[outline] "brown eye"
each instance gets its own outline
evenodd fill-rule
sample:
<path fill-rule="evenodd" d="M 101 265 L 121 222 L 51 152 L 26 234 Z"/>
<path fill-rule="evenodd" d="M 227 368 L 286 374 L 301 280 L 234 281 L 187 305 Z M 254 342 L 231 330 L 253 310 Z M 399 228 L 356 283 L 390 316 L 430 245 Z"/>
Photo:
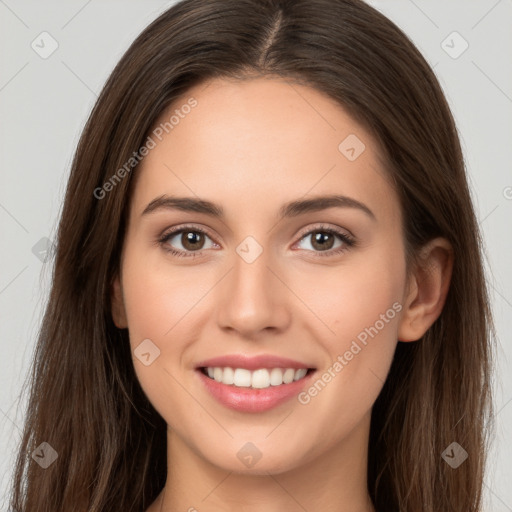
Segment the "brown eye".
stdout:
<path fill-rule="evenodd" d="M 205 239 L 203 234 L 199 232 L 195 231 L 187 231 L 182 231 L 181 240 L 182 246 L 187 250 L 193 251 L 202 249 L 204 244 Z"/>
<path fill-rule="evenodd" d="M 340 254 L 356 245 L 355 238 L 347 233 L 339 231 L 337 229 L 321 226 L 320 226 L 303 234 L 299 242 L 299 248 L 315 253 L 319 256 L 332 256 Z M 304 247 L 304 243 L 309 241 L 310 248 Z"/>
<path fill-rule="evenodd" d="M 176 229 L 164 235 L 159 241 L 162 246 L 168 251 L 175 255 L 184 256 L 194 256 L 202 251 L 200 250 L 212 248 L 214 244 L 209 236 L 201 229 L 193 227 L 186 228 Z M 208 239 L 210 241 L 210 245 L 205 245 Z"/>
<path fill-rule="evenodd" d="M 331 233 L 323 231 L 315 231 L 310 234 L 312 242 L 312 246 L 317 249 L 322 251 L 331 249 L 333 246 L 335 241 L 334 239 L 334 235 Z"/>

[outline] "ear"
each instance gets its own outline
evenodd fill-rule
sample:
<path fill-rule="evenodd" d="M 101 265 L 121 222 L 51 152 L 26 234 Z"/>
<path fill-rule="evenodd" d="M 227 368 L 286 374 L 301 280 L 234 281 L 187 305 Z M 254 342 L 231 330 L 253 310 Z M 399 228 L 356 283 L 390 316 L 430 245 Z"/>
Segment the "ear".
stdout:
<path fill-rule="evenodd" d="M 408 290 L 398 331 L 398 340 L 405 342 L 419 340 L 441 314 L 449 289 L 453 266 L 453 250 L 450 243 L 445 238 L 437 238 L 432 240 L 421 249 L 415 268 L 411 272 L 408 282 Z"/>
<path fill-rule="evenodd" d="M 119 328 L 123 329 L 128 327 L 126 314 L 123 297 L 122 288 L 119 276 L 116 276 L 112 283 L 111 288 L 111 311 L 114 324 Z"/>

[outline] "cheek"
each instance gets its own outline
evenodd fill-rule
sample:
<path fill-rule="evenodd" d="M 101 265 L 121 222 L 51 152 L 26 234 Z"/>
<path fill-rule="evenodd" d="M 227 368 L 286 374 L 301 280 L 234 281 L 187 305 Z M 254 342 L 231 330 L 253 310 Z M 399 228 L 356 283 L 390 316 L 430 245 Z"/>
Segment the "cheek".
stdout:
<path fill-rule="evenodd" d="M 166 371 L 176 376 L 186 347 L 200 336 L 198 323 L 192 320 L 203 305 L 202 299 L 213 286 L 214 280 L 210 283 L 202 279 L 194 279 L 191 273 L 177 267 L 173 268 L 162 257 L 154 258 L 147 254 L 142 257 L 134 250 L 131 254 L 128 250 L 123 265 L 123 292 L 129 329 L 129 335 L 135 369 L 143 388 L 150 393 L 158 393 L 167 387 L 172 380 Z M 149 366 L 142 364 L 137 355 L 144 342 L 157 356 Z"/>
<path fill-rule="evenodd" d="M 357 341 L 367 349 L 368 357 L 375 352 L 380 352 L 386 349 L 385 345 L 396 343 L 399 316 L 402 306 L 399 301 L 401 297 L 401 283 L 396 281 L 388 275 L 375 269 L 362 272 L 359 277 L 354 274 L 347 276 L 343 283 L 343 290 L 338 292 L 335 302 L 340 306 L 335 310 L 331 308 L 329 313 L 333 319 L 332 330 L 336 333 L 330 345 L 340 351 L 349 349 L 352 342 Z M 377 339 L 378 343 L 369 344 L 371 339 Z"/>
<path fill-rule="evenodd" d="M 140 257 L 135 250 L 131 256 L 128 252 L 124 265 L 123 274 L 123 288 L 126 310 L 132 342 L 136 344 L 138 339 L 148 338 L 160 341 L 160 347 L 177 347 L 178 339 L 184 339 L 179 333 L 185 330 L 190 335 L 191 328 L 195 327 L 190 320 L 194 315 L 194 310 L 201 307 L 203 298 L 211 289 L 215 282 L 211 272 L 199 272 L 195 273 L 185 268 L 174 267 L 159 254 Z"/>
<path fill-rule="evenodd" d="M 189 397 L 183 387 L 182 371 L 183 355 L 186 351 L 187 346 L 197 340 L 200 334 L 200 327 L 192 319 L 202 305 L 201 299 L 213 285 L 197 279 L 191 286 L 191 274 L 177 268 L 162 267 L 162 263 L 153 261 L 149 258 L 141 259 L 135 254 L 131 255 L 127 254 L 123 271 L 123 288 L 133 362 L 138 381 L 151 403 L 168 424 L 173 425 L 173 418 L 187 418 L 192 421 L 194 411 L 189 410 Z M 138 356 L 150 352 L 148 365 Z"/>
<path fill-rule="evenodd" d="M 380 340 L 388 338 L 394 342 L 396 333 L 405 280 L 405 263 L 401 257 L 383 246 L 379 251 L 375 250 L 352 254 L 341 264 L 335 267 L 310 266 L 302 272 L 296 270 L 294 289 L 313 314 L 307 316 L 310 327 L 318 324 L 315 328 L 315 337 L 322 340 L 330 355 L 334 357 L 348 349 L 352 340 L 358 339 L 364 343 L 369 328 L 375 335 L 373 327 L 377 328 Z"/>
<path fill-rule="evenodd" d="M 351 425 L 371 408 L 381 389 L 387 376 L 396 347 L 399 320 L 403 306 L 401 302 L 405 278 L 405 263 L 400 254 L 382 245 L 382 250 L 368 251 L 327 272 L 324 267 L 304 275 L 299 281 L 301 290 L 307 297 L 305 301 L 322 322 L 309 315 L 304 327 L 308 327 L 327 354 L 326 367 L 319 371 L 313 386 L 306 390 L 302 403 L 308 403 L 312 410 L 322 410 L 331 417 L 332 422 L 341 428 Z"/>

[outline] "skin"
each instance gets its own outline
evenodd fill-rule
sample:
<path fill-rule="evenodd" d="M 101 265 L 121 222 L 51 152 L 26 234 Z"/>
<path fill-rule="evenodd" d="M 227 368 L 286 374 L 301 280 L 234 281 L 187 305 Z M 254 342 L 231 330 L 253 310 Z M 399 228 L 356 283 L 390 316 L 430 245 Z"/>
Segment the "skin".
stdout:
<path fill-rule="evenodd" d="M 400 203 L 384 172 L 377 143 L 340 105 L 316 90 L 277 79 L 253 78 L 243 81 L 217 79 L 190 89 L 159 121 L 165 120 L 192 95 L 199 103 L 147 154 L 137 172 L 121 263 L 121 271 L 112 288 L 112 314 L 118 328 L 128 328 L 132 350 L 148 337 L 160 350 L 160 356 L 147 367 L 134 357 L 135 372 L 148 398 L 168 424 L 168 477 L 164 490 L 147 511 L 232 511 L 261 512 L 308 510 L 365 512 L 374 510 L 368 497 L 366 476 L 371 410 L 387 376 L 397 343 L 418 340 L 442 312 L 452 268 L 452 252 L 447 240 L 435 239 L 423 249 L 421 262 L 407 276 Z M 348 350 L 358 334 L 374 324 L 395 302 L 402 308 L 306 405 L 294 398 L 264 413 L 235 412 L 218 403 L 205 389 L 194 368 L 199 361 L 224 354 L 275 354 L 305 362 L 320 375 Z M 334 207 L 279 220 L 278 210 L 285 202 L 336 193 L 362 202 L 373 212 L 375 219 L 355 207 Z M 188 223 L 208 231 L 194 258 L 172 256 L 157 239 L 170 228 Z M 217 203 L 226 211 L 222 220 L 201 213 L 164 209 L 141 215 L 148 204 L 162 194 L 197 197 Z M 344 245 L 336 235 L 325 251 L 317 246 L 311 234 L 320 224 L 352 235 L 357 243 L 339 254 L 325 255 Z M 352 162 L 337 147 L 349 134 L 356 134 L 366 149 Z M 235 250 L 247 236 L 252 236 L 264 251 L 249 264 Z M 242 464 L 236 454 L 249 441 L 263 454 L 251 469 Z M 184 239 L 179 233 L 165 244 L 185 253 Z"/>

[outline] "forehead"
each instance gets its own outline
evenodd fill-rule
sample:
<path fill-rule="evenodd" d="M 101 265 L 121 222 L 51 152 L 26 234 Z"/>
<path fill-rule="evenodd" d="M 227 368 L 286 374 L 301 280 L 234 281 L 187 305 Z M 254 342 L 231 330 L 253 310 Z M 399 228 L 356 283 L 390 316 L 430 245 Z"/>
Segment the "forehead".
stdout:
<path fill-rule="evenodd" d="M 159 117 L 151 136 L 155 143 L 137 170 L 134 204 L 137 210 L 142 211 L 148 202 L 160 194 L 194 195 L 226 204 L 225 209 L 240 212 L 252 208 L 253 213 L 261 206 L 267 208 L 275 201 L 277 209 L 283 202 L 307 195 L 340 193 L 364 202 L 376 203 L 385 215 L 396 215 L 397 197 L 384 172 L 378 145 L 368 132 L 335 101 L 317 90 L 280 79 L 256 78 L 244 80 L 214 79 L 190 89 Z"/>

